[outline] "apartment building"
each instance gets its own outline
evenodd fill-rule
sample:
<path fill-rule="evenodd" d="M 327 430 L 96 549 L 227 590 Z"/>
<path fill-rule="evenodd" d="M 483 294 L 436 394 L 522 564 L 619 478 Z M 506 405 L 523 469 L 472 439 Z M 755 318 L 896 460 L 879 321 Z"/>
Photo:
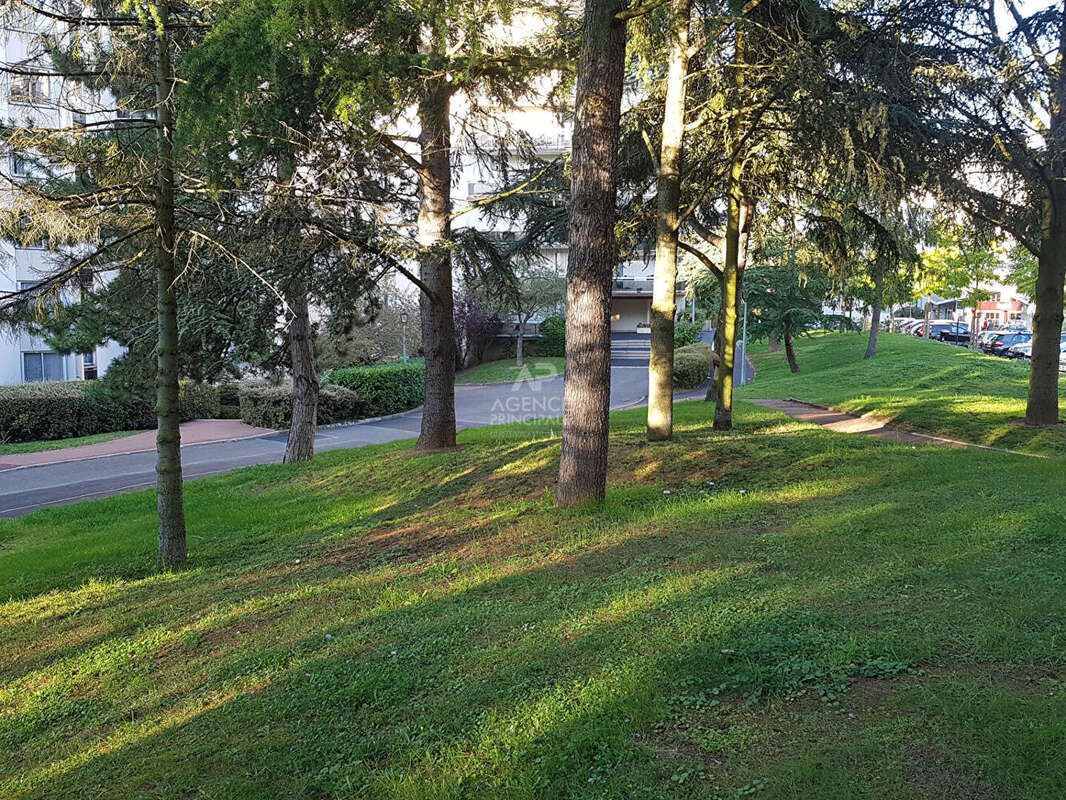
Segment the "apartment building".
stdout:
<path fill-rule="evenodd" d="M 652 286 L 654 267 L 654 253 L 639 251 L 616 264 L 612 292 L 611 325 L 613 333 L 650 333 Z M 571 150 L 572 123 L 546 108 L 535 105 L 508 111 L 506 117 L 513 128 L 522 131 L 533 143 L 533 159 L 545 163 Z M 503 187 L 502 178 L 492 167 L 478 162 L 476 158 L 464 157 L 453 187 L 453 204 L 458 209 L 466 208 L 499 192 Z M 501 227 L 486 214 L 473 211 L 461 217 L 457 223 L 492 233 L 501 238 L 519 235 L 515 228 Z M 567 241 L 550 243 L 540 249 L 543 264 L 557 270 L 561 277 L 566 274 L 568 251 Z M 676 289 L 678 308 L 682 308 L 685 302 L 686 283 L 679 279 Z M 510 165 L 517 170 L 528 166 L 515 157 Z M 503 331 L 505 335 L 514 335 L 512 329 Z"/>
<path fill-rule="evenodd" d="M 102 376 L 110 363 L 123 352 L 117 345 L 108 344 L 88 353 L 64 355 L 54 352 L 43 339 L 24 331 L 0 331 L 0 385 L 47 380 L 63 381 L 89 379 Z M 15 125 L 31 124 L 39 127 L 60 128 L 84 123 L 87 103 L 75 102 L 76 88 L 55 77 L 4 73 L 0 82 L 0 118 Z M 60 36 L 59 25 L 29 11 L 19 15 L 10 13 L 3 18 L 0 33 L 3 64 L 7 67 L 48 70 L 49 62 L 40 52 L 40 35 L 45 24 L 53 36 Z M 26 245 L 0 240 L 0 294 L 30 288 L 39 281 L 50 265 L 50 252 L 46 241 Z M 32 174 L 34 160 L 23 154 L 0 151 L 0 203 L 4 193 L 13 191 L 12 185 Z"/>

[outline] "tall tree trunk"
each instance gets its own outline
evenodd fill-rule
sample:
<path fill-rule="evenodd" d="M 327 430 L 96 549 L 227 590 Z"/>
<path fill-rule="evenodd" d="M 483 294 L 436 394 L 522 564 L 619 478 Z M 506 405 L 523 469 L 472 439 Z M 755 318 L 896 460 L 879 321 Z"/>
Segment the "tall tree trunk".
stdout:
<path fill-rule="evenodd" d="M 743 300 L 743 277 L 750 227 L 754 212 L 754 201 L 741 195 L 739 157 L 732 171 L 725 243 L 725 252 L 721 285 L 722 289 L 722 314 L 720 363 L 715 382 L 715 407 L 713 427 L 717 430 L 730 430 L 732 425 L 733 394 L 738 321 L 741 317 Z"/>
<path fill-rule="evenodd" d="M 865 357 L 867 359 L 873 358 L 877 352 L 883 297 L 883 289 L 885 273 L 885 268 L 883 264 L 879 264 L 874 271 L 874 298 L 872 306 L 871 327 Z"/>
<path fill-rule="evenodd" d="M 156 387 L 157 443 L 157 502 L 159 529 L 158 566 L 164 570 L 184 565 L 187 558 L 180 437 L 179 376 L 175 252 L 175 187 L 173 154 L 174 94 L 176 83 L 170 56 L 169 35 L 165 27 L 168 19 L 168 2 L 159 5 L 160 20 L 157 36 L 156 92 L 157 96 L 157 142 L 156 235 L 155 254 L 158 330 Z"/>
<path fill-rule="evenodd" d="M 1063 316 L 1064 284 L 1066 280 L 1066 187 L 1061 180 L 1055 183 L 1045 204 L 1043 233 L 1039 257 L 1035 302 L 1036 308 L 1033 325 L 1034 334 L 1030 368 L 1030 376 L 1026 416 L 1026 423 L 1035 426 L 1047 426 L 1059 423 L 1059 361 Z"/>
<path fill-rule="evenodd" d="M 523 366 L 523 339 L 524 323 L 519 321 L 518 326 L 518 332 L 516 338 L 516 364 L 519 368 Z"/>
<path fill-rule="evenodd" d="M 688 64 L 688 32 L 690 20 L 690 0 L 671 0 L 673 37 L 669 54 L 659 168 L 657 176 L 657 239 L 655 259 L 651 323 L 651 350 L 649 368 L 649 401 L 647 423 L 647 436 L 650 441 L 671 439 L 673 424 L 673 375 L 679 209 L 681 192 L 680 171 L 686 101 L 686 79 Z"/>
<path fill-rule="evenodd" d="M 788 333 L 784 337 L 784 343 L 786 359 L 791 373 L 798 373 L 799 369 L 795 354 L 792 337 Z"/>
<path fill-rule="evenodd" d="M 1031 354 L 1030 377 L 1026 416 L 1027 424 L 1037 426 L 1055 425 L 1059 422 L 1058 366 L 1063 317 L 1064 283 L 1066 279 L 1066 16 L 1060 18 L 1058 51 L 1050 87 L 1049 122 L 1045 140 L 1052 180 L 1043 207 L 1042 233 L 1036 287 L 1033 346 Z"/>
<path fill-rule="evenodd" d="M 626 42 L 626 21 L 616 18 L 623 5 L 619 0 L 585 0 L 584 36 L 577 79 L 570 211 L 567 285 L 566 348 L 562 445 L 556 503 L 565 507 L 590 499 L 603 499 L 606 486 L 610 393 L 610 311 L 612 276 L 617 257 L 614 227 L 616 212 L 615 168 L 620 128 L 620 114 Z"/>
<path fill-rule="evenodd" d="M 422 131 L 419 137 L 423 175 L 420 184 L 420 202 L 417 223 L 418 241 L 421 247 L 419 258 L 420 279 L 429 291 L 420 296 L 422 338 L 426 364 L 425 400 L 417 449 L 431 450 L 456 447 L 456 424 L 454 390 L 457 351 L 455 330 L 451 256 L 446 244 L 450 234 L 450 87 L 441 79 L 434 79 L 417 109 Z"/>
<path fill-rule="evenodd" d="M 724 339 L 723 332 L 725 324 L 725 308 L 724 299 L 726 290 L 724 275 L 720 274 L 715 276 L 718 280 L 720 300 L 714 332 L 712 358 L 712 379 L 705 396 L 705 402 L 718 402 L 718 373 L 721 367 L 723 355 L 723 343 Z"/>
<path fill-rule="evenodd" d="M 290 463 L 313 459 L 320 388 L 316 371 L 306 283 L 302 280 L 295 283 L 286 301 L 294 314 L 289 329 L 289 336 L 293 381 L 292 412 L 290 428 L 283 463 Z"/>

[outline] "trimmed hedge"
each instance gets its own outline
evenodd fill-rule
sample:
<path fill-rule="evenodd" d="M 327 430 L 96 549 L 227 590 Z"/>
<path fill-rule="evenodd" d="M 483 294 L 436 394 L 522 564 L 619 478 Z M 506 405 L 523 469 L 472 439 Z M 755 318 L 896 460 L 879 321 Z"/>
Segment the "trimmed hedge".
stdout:
<path fill-rule="evenodd" d="M 703 326 L 702 323 L 681 320 L 675 323 L 674 334 L 674 345 L 675 349 L 685 347 L 693 344 L 698 341 Z"/>
<path fill-rule="evenodd" d="M 239 390 L 240 418 L 247 424 L 263 428 L 286 429 L 291 426 L 292 402 L 292 384 L 273 385 L 244 385 Z M 322 385 L 320 389 L 317 416 L 318 425 L 346 421 L 359 418 L 361 405 L 358 393 L 340 386 Z"/>
<path fill-rule="evenodd" d="M 37 382 L 0 388 L 0 442 L 19 442 L 63 439 L 114 431 L 147 429 L 155 426 L 155 417 L 151 406 L 145 399 L 134 397 L 117 397 L 106 394 L 98 384 L 78 382 Z"/>
<path fill-rule="evenodd" d="M 179 383 L 179 411 L 182 422 L 197 419 L 216 419 L 220 417 L 221 406 L 218 388 L 211 385 L 182 379 Z"/>
<path fill-rule="evenodd" d="M 220 405 L 219 418 L 224 419 L 241 419 L 239 400 L 240 384 L 234 383 L 223 383 L 218 386 L 218 392 Z"/>
<path fill-rule="evenodd" d="M 712 353 L 710 346 L 704 342 L 699 342 L 675 350 L 674 359 L 673 381 L 675 389 L 693 389 L 704 383 L 710 374 Z"/>
<path fill-rule="evenodd" d="M 545 318 L 539 325 L 540 338 L 537 342 L 538 354 L 547 357 L 565 357 L 565 336 L 566 326 L 565 319 L 561 316 L 556 315 Z"/>
<path fill-rule="evenodd" d="M 63 439 L 116 431 L 154 429 L 157 423 L 153 400 L 146 396 L 111 389 L 105 383 L 71 381 L 67 382 L 36 382 L 0 388 L 0 442 L 20 442 Z M 184 380 L 179 383 L 179 411 L 182 420 L 218 418 L 220 412 L 219 396 L 214 386 Z"/>
<path fill-rule="evenodd" d="M 363 367 L 341 368 L 330 371 L 326 377 L 326 383 L 356 391 L 360 399 L 360 418 L 379 417 L 401 412 L 421 405 L 425 398 L 425 363 L 417 362 L 406 364 L 389 364 Z"/>

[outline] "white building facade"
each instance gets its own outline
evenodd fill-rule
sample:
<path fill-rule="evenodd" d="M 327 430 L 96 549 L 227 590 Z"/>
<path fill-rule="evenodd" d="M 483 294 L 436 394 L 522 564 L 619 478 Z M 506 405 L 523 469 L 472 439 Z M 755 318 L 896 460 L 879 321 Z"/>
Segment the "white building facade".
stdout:
<path fill-rule="evenodd" d="M 42 339 L 24 331 L 0 331 L 0 386 L 26 382 L 83 380 L 102 376 L 112 361 L 122 353 L 122 349 L 111 342 L 89 353 L 64 355 L 55 352 Z M 85 123 L 85 114 L 74 109 L 87 105 L 70 101 L 78 87 L 67 86 L 60 78 L 38 75 L 24 75 L 5 73 L 0 82 L 0 118 L 15 125 L 29 124 L 46 128 L 63 128 Z M 50 255 L 46 242 L 29 245 L 0 240 L 0 295 L 33 287 L 50 268 Z M 49 71 L 50 63 L 39 52 L 40 24 L 57 25 L 27 11 L 19 17 L 8 16 L 1 31 L 4 66 L 11 68 L 23 67 L 29 70 Z M 1 152 L 0 157 L 0 174 L 4 175 L 2 192 L 7 192 L 34 169 L 31 159 L 17 153 Z"/>

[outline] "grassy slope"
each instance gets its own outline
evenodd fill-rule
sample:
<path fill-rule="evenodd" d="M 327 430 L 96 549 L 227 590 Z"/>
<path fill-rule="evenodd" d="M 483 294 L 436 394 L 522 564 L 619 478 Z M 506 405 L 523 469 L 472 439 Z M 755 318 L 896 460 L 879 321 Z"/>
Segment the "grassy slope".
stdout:
<path fill-rule="evenodd" d="M 645 446 L 640 410 L 616 414 L 609 497 L 602 508 L 555 511 L 549 492 L 558 458 L 557 423 L 466 431 L 458 452 L 415 456 L 398 444 L 323 454 L 312 465 L 258 467 L 187 485 L 192 568 L 179 574 L 152 575 L 154 495 L 146 492 L 50 510 L 0 524 L 0 644 L 0 797 L 248 797 L 499 798 L 900 797 L 1060 798 L 1065 794 L 1066 700 L 1062 645 L 1066 627 L 1066 509 L 1061 462 L 988 452 L 914 448 L 831 434 L 741 402 L 737 432 L 712 434 L 706 404 L 680 404 L 677 442 Z"/>
<path fill-rule="evenodd" d="M 516 367 L 514 358 L 484 363 L 472 368 L 456 376 L 456 384 L 503 383 L 562 374 L 565 360 L 560 357 L 526 357 L 523 368 Z"/>
<path fill-rule="evenodd" d="M 105 442 L 130 436 L 140 431 L 121 431 L 96 434 L 60 440 L 48 440 L 5 444 L 0 442 L 0 456 L 62 449 Z"/>
<path fill-rule="evenodd" d="M 860 414 L 872 413 L 891 419 L 902 426 L 977 443 L 1040 453 L 1066 454 L 1066 426 L 1050 429 L 1026 429 L 1016 423 L 1025 416 L 1029 364 L 976 353 L 964 348 L 898 334 L 881 334 L 879 351 L 873 362 L 863 359 L 868 334 L 837 333 L 805 337 L 796 342 L 800 374 L 791 375 L 781 353 L 767 354 L 765 343 L 751 352 L 757 369 L 757 380 L 743 390 L 741 396 L 775 398 L 791 397 Z M 1066 376 L 1059 384 L 1066 398 Z"/>

